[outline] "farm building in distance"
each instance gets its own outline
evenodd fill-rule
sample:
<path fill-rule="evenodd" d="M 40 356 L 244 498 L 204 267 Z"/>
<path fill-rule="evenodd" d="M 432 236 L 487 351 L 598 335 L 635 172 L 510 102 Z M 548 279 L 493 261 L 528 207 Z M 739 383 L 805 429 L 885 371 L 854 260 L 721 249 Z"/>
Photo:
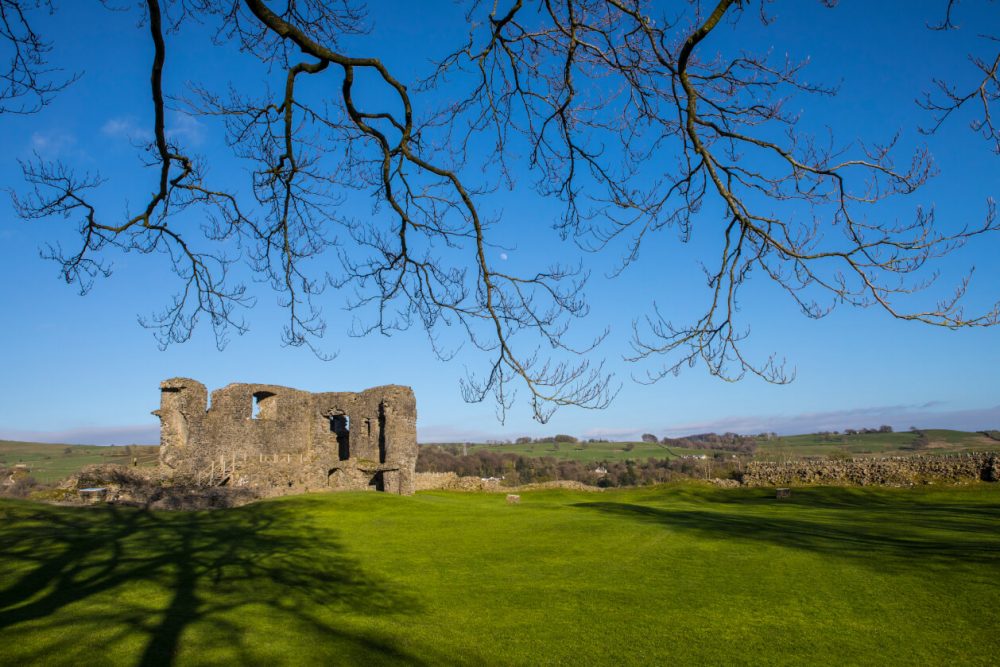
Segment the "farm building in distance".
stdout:
<path fill-rule="evenodd" d="M 161 419 L 160 463 L 170 476 L 183 476 L 201 483 L 249 487 L 270 494 L 324 490 L 375 490 L 406 495 L 413 494 L 413 478 L 417 454 L 415 397 L 409 387 L 388 385 L 357 392 L 334 392 L 312 393 L 282 386 L 259 384 L 232 384 L 212 392 L 210 407 L 205 385 L 189 378 L 172 378 L 161 382 L 161 408 L 152 413 Z"/>

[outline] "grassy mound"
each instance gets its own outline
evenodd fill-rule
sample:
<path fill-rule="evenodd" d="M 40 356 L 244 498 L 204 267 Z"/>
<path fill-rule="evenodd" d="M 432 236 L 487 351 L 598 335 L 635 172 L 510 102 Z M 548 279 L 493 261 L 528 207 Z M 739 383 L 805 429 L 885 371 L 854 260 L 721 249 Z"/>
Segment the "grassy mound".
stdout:
<path fill-rule="evenodd" d="M 106 664 L 673 664 L 994 664 L 1000 643 L 1000 484 L 954 489 L 797 488 L 789 501 L 776 501 L 767 490 L 722 490 L 690 485 L 591 493 L 548 491 L 523 493 L 520 505 L 507 505 L 502 494 L 423 493 L 410 498 L 368 493 L 288 497 L 231 510 L 160 513 L 110 506 L 71 509 L 10 500 L 0 502 L 0 664 L 77 664 L 97 659 Z"/>

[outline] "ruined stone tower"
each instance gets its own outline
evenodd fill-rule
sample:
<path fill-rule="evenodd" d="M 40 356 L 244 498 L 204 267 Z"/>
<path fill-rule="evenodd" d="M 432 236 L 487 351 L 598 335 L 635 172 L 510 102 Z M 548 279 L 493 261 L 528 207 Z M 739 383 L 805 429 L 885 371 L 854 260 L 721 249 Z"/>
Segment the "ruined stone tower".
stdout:
<path fill-rule="evenodd" d="M 407 495 L 413 494 L 413 476 L 417 454 L 415 397 L 409 387 L 388 385 L 357 392 L 334 392 L 312 393 L 281 386 L 257 384 L 232 384 L 212 392 L 210 408 L 205 385 L 189 378 L 172 378 L 161 382 L 161 407 L 152 413 L 161 419 L 160 463 L 170 474 L 182 475 L 201 483 L 251 487 L 270 494 L 323 490 L 375 490 Z"/>

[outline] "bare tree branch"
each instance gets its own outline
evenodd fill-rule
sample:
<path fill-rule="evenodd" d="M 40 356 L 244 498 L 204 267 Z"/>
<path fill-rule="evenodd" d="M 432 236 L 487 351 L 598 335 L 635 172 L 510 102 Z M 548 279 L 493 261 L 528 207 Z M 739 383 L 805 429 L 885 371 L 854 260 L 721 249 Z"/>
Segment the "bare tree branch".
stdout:
<path fill-rule="evenodd" d="M 329 288 L 349 291 L 353 335 L 389 334 L 414 325 L 424 328 L 434 352 L 447 360 L 466 342 L 486 363 L 461 384 L 466 400 L 494 399 L 501 420 L 520 389 L 542 422 L 559 406 L 605 407 L 615 393 L 615 383 L 589 353 L 609 334 L 606 329 L 579 345 L 570 324 L 589 313 L 583 292 L 589 274 L 583 265 L 555 264 L 520 276 L 490 261 L 496 218 L 483 208 L 492 189 L 518 187 L 518 177 L 527 172 L 536 193 L 561 203 L 558 231 L 589 251 L 624 250 L 614 275 L 627 271 L 659 234 L 710 239 L 715 245 L 703 258 L 705 308 L 685 324 L 657 306 L 665 297 L 651 293 L 649 314 L 634 321 L 630 360 L 642 364 L 641 380 L 650 382 L 702 362 L 715 376 L 734 381 L 749 374 L 782 384 L 795 376 L 775 353 L 759 359 L 745 352 L 748 327 L 740 315 L 741 291 L 754 274 L 785 292 L 807 317 L 821 318 L 839 304 L 880 308 L 894 318 L 953 328 L 996 325 L 1000 306 L 969 314 L 962 309 L 969 277 L 931 307 L 918 306 L 910 296 L 935 284 L 934 261 L 1000 226 L 992 199 L 980 223 L 955 230 L 939 226 L 933 209 L 917 209 L 910 221 L 882 220 L 878 203 L 917 191 L 936 169 L 926 149 L 901 157 L 896 136 L 881 143 L 841 142 L 806 132 L 789 101 L 800 96 L 831 96 L 837 90 L 808 80 L 805 62 L 713 43 L 722 28 L 739 35 L 748 20 L 772 24 L 763 4 L 752 14 L 747 0 L 692 1 L 667 13 L 649 0 L 470 0 L 468 37 L 413 88 L 380 59 L 356 51 L 370 28 L 368 15 L 348 0 L 145 0 L 144 19 L 153 49 L 150 86 L 154 122 L 146 154 L 157 184 L 138 211 L 110 219 L 92 203 L 102 178 L 37 158 L 21 164 L 30 189 L 14 200 L 25 219 L 61 216 L 75 220 L 80 243 L 72 249 L 48 248 L 66 280 L 86 291 L 96 277 L 109 273 L 108 251 L 164 252 L 183 286 L 163 311 L 145 320 L 163 345 L 187 339 L 201 317 L 210 319 L 219 344 L 246 326 L 237 314 L 252 301 L 230 272 L 236 259 L 247 260 L 251 274 L 274 290 L 288 314 L 282 342 L 324 354 L 317 346 L 328 326 L 318 298 Z M 276 89 L 219 90 L 197 85 L 171 96 L 163 87 L 169 40 L 189 19 L 213 24 L 219 47 L 236 46 L 281 79 Z M 0 102 L 37 109 L 65 84 L 48 84 L 47 47 L 27 24 L 24 0 L 0 0 L 5 30 L 0 36 L 15 52 Z M 232 153 L 251 167 L 247 191 L 219 189 L 206 183 L 204 161 L 185 150 L 164 129 L 167 101 L 223 124 Z M 972 126 L 1000 150 L 996 126 L 998 56 L 971 57 L 977 76 L 969 86 L 942 82 L 922 103 L 935 116 L 929 134 L 962 109 L 976 109 Z M 361 219 L 343 213 L 357 193 L 372 197 L 372 214 Z M 940 30 L 953 30 L 953 3 L 948 1 Z"/>
<path fill-rule="evenodd" d="M 927 92 L 918 104 L 933 115 L 933 124 L 920 130 L 925 134 L 934 134 L 952 116 L 964 108 L 970 110 L 973 115 L 968 125 L 974 132 L 979 133 L 990 143 L 995 154 L 1000 155 L 1000 124 L 995 113 L 1000 105 L 1000 33 L 978 35 L 980 44 L 984 47 L 985 56 L 970 53 L 968 57 L 973 75 L 972 82 L 959 87 L 951 81 L 943 79 L 933 79 L 934 92 Z M 952 21 L 952 13 L 957 3 L 953 0 L 948 0 L 944 19 L 938 24 L 931 26 L 932 30 L 951 31 L 961 28 Z"/>
<path fill-rule="evenodd" d="M 504 165 L 512 130 L 528 143 L 538 191 L 565 203 L 560 228 L 590 250 L 603 250 L 617 240 L 627 244 L 621 271 L 635 260 L 649 235 L 671 228 L 686 242 L 697 225 L 710 223 L 701 212 L 722 203 L 725 213 L 718 222 L 718 257 L 704 269 L 710 296 L 705 313 L 692 324 L 676 325 L 654 306 L 652 314 L 635 322 L 632 360 L 672 359 L 644 376 L 651 382 L 702 360 L 712 374 L 735 381 L 749 372 L 772 382 L 785 383 L 793 376 L 774 355 L 755 362 L 741 351 L 749 329 L 737 324 L 740 289 L 753 271 L 766 276 L 789 295 L 808 317 L 822 317 L 837 304 L 880 307 L 894 317 L 948 327 L 985 326 L 997 323 L 998 309 L 966 316 L 960 305 L 968 283 L 963 280 L 952 297 L 927 310 L 905 310 L 898 299 L 929 285 L 916 275 L 929 261 L 950 252 L 975 235 L 997 230 L 996 216 L 988 215 L 981 225 L 946 234 L 935 229 L 933 212 L 919 212 L 909 224 L 870 222 L 863 210 L 891 196 L 915 192 L 934 171 L 929 154 L 920 151 L 902 165 L 894 157 L 896 138 L 881 146 L 823 144 L 798 129 L 799 118 L 784 109 L 792 94 L 833 95 L 835 90 L 805 82 L 802 64 L 751 53 L 702 55 L 704 40 L 726 21 L 739 26 L 747 3 L 723 0 L 711 4 L 705 14 L 697 1 L 689 24 L 654 15 L 654 5 L 636 0 L 548 0 L 528 12 L 521 1 L 490 9 L 487 30 L 445 59 L 425 85 L 434 86 L 456 69 L 477 79 L 470 94 L 441 113 L 455 144 L 468 134 L 491 128 L 497 139 L 492 159 Z M 813 223 L 794 222 L 804 210 Z M 487 11 L 486 3 L 476 3 L 472 12 Z"/>
<path fill-rule="evenodd" d="M 33 28 L 28 16 L 35 12 L 53 12 L 51 0 L 0 0 L 0 43 L 9 53 L 6 67 L 0 71 L 0 114 L 23 114 L 37 112 L 49 103 L 54 96 L 72 83 L 79 75 L 60 76 L 60 70 L 49 65 L 48 56 L 52 47 Z"/>

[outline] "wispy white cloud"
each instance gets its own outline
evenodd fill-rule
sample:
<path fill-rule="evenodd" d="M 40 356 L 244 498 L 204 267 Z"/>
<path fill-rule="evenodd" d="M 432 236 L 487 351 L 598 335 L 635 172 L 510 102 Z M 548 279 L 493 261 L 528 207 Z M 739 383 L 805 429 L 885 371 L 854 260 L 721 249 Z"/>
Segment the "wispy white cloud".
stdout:
<path fill-rule="evenodd" d="M 632 428 L 604 428 L 602 427 L 589 429 L 583 432 L 582 436 L 585 438 L 604 438 L 614 440 L 630 440 L 637 439 L 643 431 Z"/>
<path fill-rule="evenodd" d="M 167 114 L 165 133 L 168 140 L 184 145 L 197 146 L 204 142 L 205 135 L 205 127 L 203 123 L 193 116 L 180 112 L 172 111 Z M 153 132 L 150 125 L 142 123 L 133 116 L 122 116 L 108 119 L 101 127 L 101 133 L 109 138 L 126 140 L 132 143 L 147 143 L 153 140 Z"/>
<path fill-rule="evenodd" d="M 32 133 L 30 139 L 30 150 L 42 158 L 53 159 L 60 157 L 73 150 L 77 143 L 76 137 L 71 133 L 60 130 L 45 130 Z"/>
<path fill-rule="evenodd" d="M 434 424 L 425 426 L 418 425 L 418 442 L 481 442 L 487 440 L 501 438 L 495 432 L 482 429 L 457 427 L 452 425 Z"/>
<path fill-rule="evenodd" d="M 152 138 L 152 132 L 145 127 L 141 126 L 135 118 L 131 116 L 125 116 L 108 119 L 101 128 L 101 133 L 109 137 L 116 139 L 124 139 L 130 142 L 149 142 Z"/>
<path fill-rule="evenodd" d="M 146 424 L 105 427 L 84 427 L 50 431 L 38 431 L 7 429 L 0 428 L 0 439 L 30 442 L 75 444 L 96 444 L 101 445 L 124 444 L 158 444 L 160 432 L 158 425 Z"/>
<path fill-rule="evenodd" d="M 180 144 L 194 146 L 198 146 L 203 143 L 205 136 L 205 125 L 195 117 L 181 112 L 172 112 L 169 117 L 166 129 L 166 134 L 168 138 Z"/>
<path fill-rule="evenodd" d="M 899 430 L 914 426 L 921 428 L 950 428 L 962 430 L 982 430 L 1000 427 L 1000 405 L 986 408 L 951 410 L 939 410 L 945 404 L 937 400 L 920 404 L 865 407 L 832 411 L 789 414 L 729 417 L 661 426 L 657 434 L 673 436 L 705 432 L 723 432 L 728 431 L 740 433 L 776 432 L 780 434 L 794 434 L 890 425 Z"/>

